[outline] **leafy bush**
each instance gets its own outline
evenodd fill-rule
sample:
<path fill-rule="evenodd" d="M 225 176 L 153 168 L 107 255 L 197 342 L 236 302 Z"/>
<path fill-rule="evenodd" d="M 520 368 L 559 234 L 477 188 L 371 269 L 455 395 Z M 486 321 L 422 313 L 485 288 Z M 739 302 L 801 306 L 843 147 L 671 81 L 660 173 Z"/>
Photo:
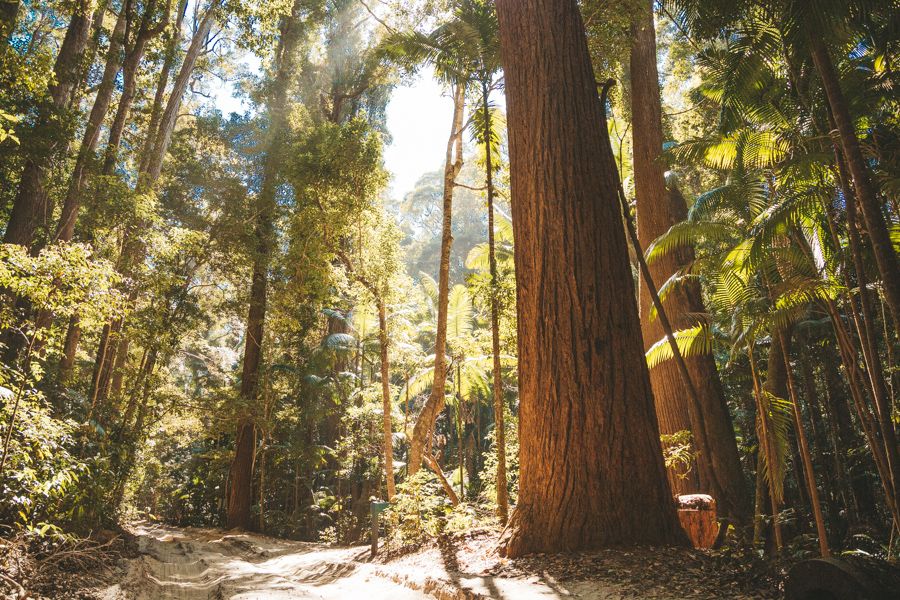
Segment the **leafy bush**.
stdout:
<path fill-rule="evenodd" d="M 71 421 L 54 418 L 43 397 L 32 389 L 20 401 L 15 425 L 11 435 L 7 462 L 0 479 L 0 522 L 25 528 L 35 526 L 42 528 L 44 523 L 63 519 L 70 520 L 77 515 L 72 513 L 71 503 L 65 502 L 68 496 L 74 493 L 76 485 L 87 475 L 89 464 L 74 454 L 76 424 Z M 5 435 L 9 430 L 14 403 L 6 402 L 0 411 L 0 430 Z M 13 393 L 6 388 L 0 388 L 1 392 L 9 398 Z M 61 514 L 67 510 L 69 514 Z"/>

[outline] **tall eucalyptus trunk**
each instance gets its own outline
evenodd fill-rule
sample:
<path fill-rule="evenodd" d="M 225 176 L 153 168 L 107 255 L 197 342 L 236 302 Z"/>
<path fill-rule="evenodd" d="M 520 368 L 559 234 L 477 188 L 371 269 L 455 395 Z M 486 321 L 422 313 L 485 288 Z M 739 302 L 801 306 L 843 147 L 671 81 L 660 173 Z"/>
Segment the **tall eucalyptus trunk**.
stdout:
<path fill-rule="evenodd" d="M 86 126 L 73 169 L 64 201 L 61 216 L 56 231 L 56 240 L 66 242 L 71 241 L 74 235 L 75 224 L 86 177 L 100 138 L 100 131 L 110 106 L 115 87 L 116 79 L 122 64 L 122 49 L 129 17 L 128 4 L 122 7 L 111 35 L 104 71 Z"/>
<path fill-rule="evenodd" d="M 303 38 L 302 0 L 295 0 L 291 14 L 282 18 L 279 42 L 275 59 L 275 72 L 272 92 L 267 104 L 269 124 L 261 183 L 255 199 L 256 215 L 253 234 L 254 242 L 251 289 L 246 326 L 240 394 L 248 407 L 256 404 L 259 392 L 259 380 L 263 357 L 264 325 L 267 307 L 268 271 L 275 239 L 274 220 L 284 147 L 289 135 L 288 106 L 289 90 L 298 68 L 297 54 Z M 252 415 L 248 413 L 242 416 L 238 424 L 234 457 L 230 467 L 226 514 L 227 527 L 247 529 L 251 526 L 252 478 L 255 447 L 255 426 Z M 163 116 L 157 140 L 165 139 L 172 134 L 166 118 L 168 111 Z M 149 173 L 158 172 L 158 161 L 150 160 Z"/>

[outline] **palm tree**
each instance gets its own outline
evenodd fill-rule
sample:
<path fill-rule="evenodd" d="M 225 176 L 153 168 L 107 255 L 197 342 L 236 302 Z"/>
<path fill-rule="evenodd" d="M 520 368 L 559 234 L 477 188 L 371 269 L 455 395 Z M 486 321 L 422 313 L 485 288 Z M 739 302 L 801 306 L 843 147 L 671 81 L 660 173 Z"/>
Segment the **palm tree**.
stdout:
<path fill-rule="evenodd" d="M 483 73 L 489 66 L 482 60 L 487 54 L 481 50 L 477 42 L 486 11 L 481 0 L 459 0 L 455 5 L 451 19 L 427 34 L 419 32 L 397 33 L 390 36 L 384 42 L 385 52 L 396 60 L 414 69 L 423 64 L 431 64 L 437 77 L 449 90 L 454 106 L 451 129 L 445 155 L 441 252 L 439 267 L 437 305 L 437 321 L 434 362 L 434 379 L 431 393 L 416 422 L 410 442 L 409 475 L 415 474 L 421 466 L 426 442 L 445 403 L 444 392 L 448 369 L 446 360 L 448 303 L 450 288 L 450 253 L 452 242 L 452 204 L 456 178 L 463 166 L 463 141 L 466 95 L 477 73 Z"/>

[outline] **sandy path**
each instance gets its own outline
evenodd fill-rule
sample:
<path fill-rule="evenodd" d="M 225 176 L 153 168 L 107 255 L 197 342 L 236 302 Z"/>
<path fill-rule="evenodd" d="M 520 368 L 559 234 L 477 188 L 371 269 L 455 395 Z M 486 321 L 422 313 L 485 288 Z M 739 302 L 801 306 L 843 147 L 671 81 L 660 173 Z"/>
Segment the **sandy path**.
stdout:
<path fill-rule="evenodd" d="M 369 553 L 363 548 L 337 549 L 315 544 L 281 540 L 248 534 L 237 534 L 205 529 L 184 529 L 141 525 L 134 528 L 141 556 L 129 562 L 124 581 L 105 590 L 99 596 L 103 600 L 226 600 L 336 599 L 402 600 L 423 598 L 423 594 L 376 575 L 372 565 L 362 563 Z"/>

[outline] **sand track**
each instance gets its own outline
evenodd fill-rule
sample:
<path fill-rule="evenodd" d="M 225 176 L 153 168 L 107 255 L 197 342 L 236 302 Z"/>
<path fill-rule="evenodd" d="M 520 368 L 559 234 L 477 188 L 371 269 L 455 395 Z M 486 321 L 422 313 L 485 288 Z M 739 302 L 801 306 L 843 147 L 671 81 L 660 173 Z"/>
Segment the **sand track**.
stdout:
<path fill-rule="evenodd" d="M 254 600 L 327 599 L 403 600 L 424 597 L 421 593 L 377 575 L 372 565 L 362 562 L 369 555 L 366 548 L 330 548 L 323 545 L 275 539 L 257 535 L 199 529 L 141 525 L 134 527 L 140 556 L 129 561 L 124 581 L 103 591 L 99 596 L 104 600 Z"/>

